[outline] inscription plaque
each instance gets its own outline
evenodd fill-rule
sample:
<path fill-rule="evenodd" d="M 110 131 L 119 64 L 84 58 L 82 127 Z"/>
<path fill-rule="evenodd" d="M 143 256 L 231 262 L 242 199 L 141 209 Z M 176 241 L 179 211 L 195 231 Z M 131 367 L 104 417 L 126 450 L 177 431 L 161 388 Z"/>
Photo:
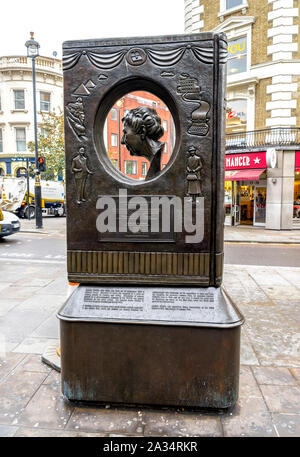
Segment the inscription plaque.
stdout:
<path fill-rule="evenodd" d="M 227 298 L 219 288 L 195 288 L 191 289 L 181 288 L 158 287 L 154 288 L 148 287 L 97 287 L 79 286 L 70 299 L 60 315 L 63 319 L 94 320 L 101 321 L 134 323 L 138 322 L 144 324 L 154 323 L 160 325 L 176 325 L 181 324 L 197 326 L 230 326 L 240 322 L 240 315 L 233 310 Z"/>

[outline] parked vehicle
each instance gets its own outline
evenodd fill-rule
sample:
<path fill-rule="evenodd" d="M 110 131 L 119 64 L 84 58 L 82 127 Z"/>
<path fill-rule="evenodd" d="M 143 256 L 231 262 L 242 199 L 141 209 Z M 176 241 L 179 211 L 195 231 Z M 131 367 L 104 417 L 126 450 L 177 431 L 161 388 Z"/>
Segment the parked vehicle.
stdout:
<path fill-rule="evenodd" d="M 28 205 L 27 192 L 27 182 L 25 177 L 18 178 L 0 177 L 0 189 L 2 186 L 2 201 L 1 206 L 3 209 L 15 212 L 20 217 L 33 218 L 35 215 L 35 191 L 34 189 L 35 183 L 34 179 L 29 179 L 29 203 Z M 64 184 L 60 181 L 47 181 L 41 180 L 41 202 L 42 214 L 45 215 L 61 216 L 65 215 L 65 199 Z"/>
<path fill-rule="evenodd" d="M 0 237 L 3 237 L 11 235 L 19 231 L 20 229 L 20 221 L 18 217 L 14 214 L 10 212 L 6 211 L 3 211 L 0 207 Z"/>

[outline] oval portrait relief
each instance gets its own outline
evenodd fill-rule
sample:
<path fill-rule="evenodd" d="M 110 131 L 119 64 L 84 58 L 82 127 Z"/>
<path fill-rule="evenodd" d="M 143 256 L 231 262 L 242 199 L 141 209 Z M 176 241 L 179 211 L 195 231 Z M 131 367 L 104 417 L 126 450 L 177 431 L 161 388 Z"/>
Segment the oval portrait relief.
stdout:
<path fill-rule="evenodd" d="M 108 156 L 112 164 L 122 173 L 128 177 L 137 180 L 149 180 L 157 176 L 168 163 L 173 152 L 175 141 L 175 128 L 172 116 L 166 104 L 158 97 L 146 91 L 135 91 L 125 95 L 116 102 L 108 113 L 104 126 L 104 142 Z"/>

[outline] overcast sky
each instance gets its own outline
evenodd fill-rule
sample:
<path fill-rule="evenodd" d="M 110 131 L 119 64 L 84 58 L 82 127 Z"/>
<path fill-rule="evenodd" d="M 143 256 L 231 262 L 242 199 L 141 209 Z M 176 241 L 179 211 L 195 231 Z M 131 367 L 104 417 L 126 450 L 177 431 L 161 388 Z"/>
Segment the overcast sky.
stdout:
<path fill-rule="evenodd" d="M 26 55 L 25 41 L 30 38 L 30 31 L 34 31 L 36 40 L 40 43 L 40 55 L 51 56 L 55 50 L 61 59 L 62 47 L 62 42 L 67 40 L 97 38 L 131 36 L 143 36 L 177 34 L 184 33 L 184 0 L 50 0 L 46 1 L 36 0 L 6 0 L 1 2 L 0 52 L 0 56 L 11 55 Z"/>

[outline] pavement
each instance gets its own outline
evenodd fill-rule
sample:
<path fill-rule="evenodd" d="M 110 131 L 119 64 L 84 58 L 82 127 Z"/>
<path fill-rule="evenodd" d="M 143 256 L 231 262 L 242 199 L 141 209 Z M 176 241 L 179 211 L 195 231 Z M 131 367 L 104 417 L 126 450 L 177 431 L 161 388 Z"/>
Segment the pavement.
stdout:
<path fill-rule="evenodd" d="M 92 406 L 70 403 L 62 397 L 60 386 L 60 374 L 40 360 L 47 347 L 59 347 L 59 323 L 56 317 L 57 312 L 75 287 L 68 284 L 65 265 L 53 262 L 16 262 L 12 260 L 1 261 L 0 290 L 0 436 L 13 437 L 124 437 L 241 437 L 300 437 L 300 314 L 300 268 L 235 265 L 225 265 L 223 287 L 245 317 L 245 322 L 242 327 L 239 401 L 233 409 L 225 411 L 196 411 L 180 408 L 115 407 L 114 405 Z M 291 231 L 286 234 L 278 233 L 271 235 L 262 229 L 252 229 L 256 236 L 255 240 L 274 242 L 280 239 L 295 243 L 300 242 L 300 231 Z M 225 228 L 225 239 L 234 242 L 249 240 L 248 229 Z M 49 233 L 55 233 L 55 222 L 50 221 L 45 230 Z"/>

